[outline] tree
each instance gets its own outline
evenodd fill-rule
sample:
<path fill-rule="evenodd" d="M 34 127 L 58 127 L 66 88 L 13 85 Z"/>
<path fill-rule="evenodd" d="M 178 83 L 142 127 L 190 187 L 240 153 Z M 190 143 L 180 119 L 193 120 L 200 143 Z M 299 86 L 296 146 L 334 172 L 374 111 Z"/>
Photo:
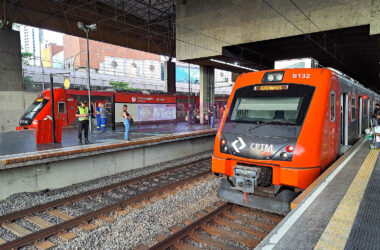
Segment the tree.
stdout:
<path fill-rule="evenodd" d="M 30 57 L 34 56 L 33 55 L 33 53 L 25 52 L 21 52 L 22 57 L 22 61 L 23 65 L 29 65 L 29 61 Z"/>
<path fill-rule="evenodd" d="M 23 82 L 24 90 L 32 89 L 36 87 L 35 86 L 33 79 L 32 81 L 32 77 L 28 76 L 26 76 L 23 78 Z"/>
<path fill-rule="evenodd" d="M 116 90 L 140 90 L 138 89 L 129 87 L 129 83 L 125 82 L 117 81 L 112 81 L 108 83 Z"/>

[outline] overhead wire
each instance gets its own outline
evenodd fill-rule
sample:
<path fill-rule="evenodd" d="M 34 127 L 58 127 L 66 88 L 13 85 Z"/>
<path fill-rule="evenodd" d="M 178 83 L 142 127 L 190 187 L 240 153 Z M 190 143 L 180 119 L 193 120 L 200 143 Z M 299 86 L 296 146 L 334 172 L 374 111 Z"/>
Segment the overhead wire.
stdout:
<path fill-rule="evenodd" d="M 280 16 L 283 18 L 295 28 L 299 31 L 304 35 L 318 47 L 322 50 L 337 62 L 344 68 L 356 76 L 358 76 L 361 78 L 359 75 L 346 65 L 340 60 L 335 56 L 331 54 L 328 50 L 317 41 L 310 36 L 310 33 L 305 32 L 281 12 L 272 5 L 266 0 L 262 0 L 263 2 Z M 289 0 L 299 11 L 301 10 L 293 1 Z M 308 20 L 312 20 L 302 11 L 300 12 L 305 16 L 307 16 Z M 319 29 L 320 29 L 313 21 L 312 23 Z M 367 81 L 362 81 L 365 82 Z"/>

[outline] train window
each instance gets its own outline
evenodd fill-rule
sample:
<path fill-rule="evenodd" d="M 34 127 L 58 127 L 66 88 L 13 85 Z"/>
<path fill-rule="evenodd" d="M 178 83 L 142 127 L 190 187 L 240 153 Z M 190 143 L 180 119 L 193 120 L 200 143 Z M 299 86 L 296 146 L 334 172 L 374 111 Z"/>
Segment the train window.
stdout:
<path fill-rule="evenodd" d="M 351 121 L 357 120 L 356 119 L 356 98 L 354 97 L 352 97 L 351 104 Z"/>
<path fill-rule="evenodd" d="M 364 116 L 367 116 L 367 110 L 368 100 L 367 99 L 363 99 L 363 112 Z"/>
<path fill-rule="evenodd" d="M 244 87 L 237 90 L 234 97 L 227 119 L 228 122 L 236 122 L 262 124 L 272 123 L 288 125 L 301 125 L 306 114 L 312 95 L 314 91 L 314 87 L 308 86 L 303 86 L 295 84 L 289 84 L 289 89 L 270 91 L 252 91 L 252 86 Z"/>
<path fill-rule="evenodd" d="M 65 103 L 63 102 L 58 102 L 58 113 L 65 113 L 66 112 L 65 107 Z"/>
<path fill-rule="evenodd" d="M 37 99 L 36 101 L 32 103 L 24 114 L 22 118 L 24 119 L 28 119 L 33 120 L 34 118 L 40 111 L 49 101 L 46 99 Z"/>
<path fill-rule="evenodd" d="M 333 122 L 335 121 L 335 104 L 336 102 L 335 97 L 335 93 L 333 90 L 330 95 L 330 121 Z"/>

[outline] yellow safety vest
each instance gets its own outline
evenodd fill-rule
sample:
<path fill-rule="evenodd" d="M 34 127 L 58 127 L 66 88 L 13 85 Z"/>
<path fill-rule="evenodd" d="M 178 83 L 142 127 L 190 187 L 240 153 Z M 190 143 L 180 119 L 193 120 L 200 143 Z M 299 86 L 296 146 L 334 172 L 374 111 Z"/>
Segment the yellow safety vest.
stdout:
<path fill-rule="evenodd" d="M 88 113 L 88 108 L 87 106 L 84 108 L 80 106 L 78 106 L 78 108 L 80 112 L 80 114 L 88 114 L 89 112 Z M 87 117 L 78 117 L 79 122 L 80 121 L 89 120 L 89 118 Z"/>

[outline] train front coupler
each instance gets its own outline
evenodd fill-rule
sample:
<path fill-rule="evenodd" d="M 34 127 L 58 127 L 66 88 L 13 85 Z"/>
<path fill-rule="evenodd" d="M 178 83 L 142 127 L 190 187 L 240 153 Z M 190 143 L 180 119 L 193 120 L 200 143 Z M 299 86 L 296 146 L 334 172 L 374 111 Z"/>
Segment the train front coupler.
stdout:
<path fill-rule="evenodd" d="M 290 210 L 290 203 L 297 195 L 294 191 L 285 189 L 281 190 L 281 186 L 273 186 L 269 188 L 263 188 L 258 186 L 258 179 L 260 178 L 261 170 L 260 168 L 236 165 L 234 168 L 234 176 L 227 179 L 222 179 L 221 186 L 218 192 L 218 197 L 226 201 L 238 204 L 244 206 L 282 214 L 287 214 Z"/>

